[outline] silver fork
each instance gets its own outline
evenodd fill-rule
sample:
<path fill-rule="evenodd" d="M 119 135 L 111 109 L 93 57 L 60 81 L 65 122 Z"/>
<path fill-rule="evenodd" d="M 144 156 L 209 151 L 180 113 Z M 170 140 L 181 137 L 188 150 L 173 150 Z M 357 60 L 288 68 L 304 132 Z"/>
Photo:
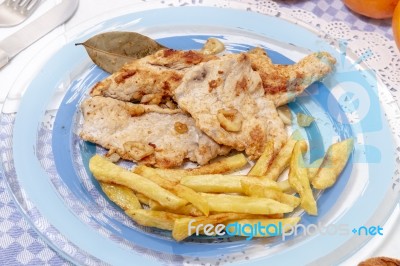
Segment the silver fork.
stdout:
<path fill-rule="evenodd" d="M 17 25 L 21 23 L 27 19 L 34 11 L 39 5 L 40 0 L 5 0 L 0 6 L 0 27 L 9 27 Z"/>

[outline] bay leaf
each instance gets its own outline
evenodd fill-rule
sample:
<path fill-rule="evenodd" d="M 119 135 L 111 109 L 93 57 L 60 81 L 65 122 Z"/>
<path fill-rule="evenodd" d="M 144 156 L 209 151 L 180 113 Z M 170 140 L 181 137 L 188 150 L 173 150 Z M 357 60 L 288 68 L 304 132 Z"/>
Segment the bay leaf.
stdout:
<path fill-rule="evenodd" d="M 83 45 L 93 62 L 108 73 L 113 73 L 119 70 L 124 64 L 136 59 L 138 59 L 154 53 L 159 50 L 166 48 L 152 39 L 146 36 L 135 32 L 114 31 L 99 34 L 94 36 L 83 43 L 78 43 L 74 45 Z"/>

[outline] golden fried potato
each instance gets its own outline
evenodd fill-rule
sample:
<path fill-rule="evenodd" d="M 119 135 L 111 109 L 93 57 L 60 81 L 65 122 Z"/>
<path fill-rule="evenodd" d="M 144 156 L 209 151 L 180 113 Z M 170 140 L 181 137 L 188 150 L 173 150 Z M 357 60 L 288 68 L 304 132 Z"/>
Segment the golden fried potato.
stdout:
<path fill-rule="evenodd" d="M 232 212 L 236 213 L 259 214 L 264 215 L 280 213 L 287 213 L 293 211 L 294 208 L 290 206 L 271 199 L 265 198 L 258 198 L 245 196 L 224 194 L 220 194 L 200 193 L 208 202 L 211 212 Z"/>
<path fill-rule="evenodd" d="M 273 158 L 274 154 L 274 142 L 272 141 L 268 141 L 262 154 L 251 169 L 248 174 L 250 176 L 262 176 L 266 175 L 269 165 L 271 162 Z"/>
<path fill-rule="evenodd" d="M 242 193 L 248 195 L 248 190 L 250 190 L 254 189 L 260 191 L 264 189 L 268 189 L 275 190 L 280 192 L 282 191 L 277 182 L 269 179 L 264 179 L 249 177 L 248 178 L 244 177 L 240 180 L 240 182 L 242 189 Z"/>
<path fill-rule="evenodd" d="M 275 181 L 269 180 L 263 181 L 256 177 L 235 175 L 228 175 L 215 174 L 211 175 L 206 175 L 188 176 L 182 177 L 181 182 L 182 185 L 189 187 L 196 191 L 200 192 L 217 193 L 243 193 L 241 182 L 246 182 L 257 183 L 264 186 L 279 189 Z"/>
<path fill-rule="evenodd" d="M 209 215 L 209 211 L 210 211 L 209 205 L 206 199 L 192 189 L 188 187 L 178 184 L 171 190 L 177 195 L 185 199 L 189 202 L 193 204 L 194 208 L 195 207 L 207 216 Z"/>
<path fill-rule="evenodd" d="M 294 208 L 298 207 L 301 201 L 298 197 L 288 194 L 274 190 L 270 189 L 264 189 L 264 197 L 269 198 L 288 205 Z"/>
<path fill-rule="evenodd" d="M 277 201 L 288 205 L 294 208 L 295 208 L 300 204 L 300 200 L 298 197 L 284 193 L 278 190 L 269 188 L 258 184 L 246 182 L 242 182 L 242 185 L 244 193 L 245 194 L 252 197 L 267 198 L 272 199 Z"/>
<path fill-rule="evenodd" d="M 336 181 L 338 177 L 343 170 L 346 165 L 354 146 L 354 140 L 350 138 L 340 142 L 331 145 L 328 149 L 325 155 L 322 163 L 317 173 L 312 182 L 313 187 L 317 189 L 325 189 L 332 186 Z"/>
<path fill-rule="evenodd" d="M 280 219 L 284 218 L 285 214 L 281 213 L 277 213 L 277 214 L 264 215 L 263 217 L 254 217 L 254 219 L 258 218 L 262 219 L 260 218 L 276 219 Z"/>
<path fill-rule="evenodd" d="M 167 208 L 152 200 L 149 200 L 149 205 L 150 210 L 159 211 L 163 211 L 172 213 L 177 214 L 185 215 L 190 216 L 204 216 L 204 214 L 192 204 L 189 204 L 177 209 L 173 210 Z"/>
<path fill-rule="evenodd" d="M 302 140 L 296 143 L 293 152 L 290 162 L 289 177 L 288 176 L 289 183 L 294 190 L 299 193 L 301 200 L 300 206 L 310 215 L 317 215 L 317 205 L 312 192 L 308 176 L 308 172 L 303 160 L 303 154 L 307 149 L 307 143 Z"/>
<path fill-rule="evenodd" d="M 140 203 L 145 205 L 149 206 L 152 204 L 149 202 L 154 201 L 150 199 L 146 196 L 140 193 L 135 193 L 136 196 Z"/>
<path fill-rule="evenodd" d="M 173 230 L 175 220 L 184 218 L 189 216 L 175 214 L 171 213 L 162 211 L 156 211 L 150 210 L 138 209 L 136 210 L 126 210 L 126 214 L 139 224 L 145 226 L 153 227 L 166 230 Z"/>
<path fill-rule="evenodd" d="M 209 207 L 207 201 L 199 194 L 189 187 L 184 186 L 180 184 L 176 184 L 176 183 L 163 178 L 159 175 L 156 173 L 154 173 L 149 175 L 148 174 L 147 178 L 160 186 L 165 189 L 169 190 L 169 191 L 193 204 L 193 205 L 207 216 L 208 216 L 209 212 Z"/>
<path fill-rule="evenodd" d="M 89 168 L 90 170 L 98 181 L 102 181 L 108 183 L 112 183 L 125 186 L 145 195 L 145 196 L 156 201 L 162 205 L 172 209 L 177 209 L 187 204 L 187 201 L 178 197 L 172 193 L 146 178 L 131 172 L 128 170 L 116 165 L 100 155 L 94 155 L 89 162 Z"/>
<path fill-rule="evenodd" d="M 196 175 L 215 174 L 230 173 L 241 169 L 245 166 L 246 166 L 248 162 L 244 154 L 240 153 L 238 154 L 227 157 L 221 158 L 220 160 L 212 162 L 206 165 L 201 166 L 197 168 L 189 169 L 184 171 L 188 171 L 186 175 Z"/>
<path fill-rule="evenodd" d="M 134 171 L 137 174 L 147 177 L 152 174 L 157 174 L 167 180 L 178 183 L 181 177 L 190 175 L 197 175 L 218 174 L 227 173 L 235 171 L 240 169 L 244 167 L 248 162 L 245 156 L 242 153 L 223 158 L 217 161 L 201 166 L 197 168 L 189 169 L 163 169 L 153 168 L 142 165 L 135 168 Z"/>
<path fill-rule="evenodd" d="M 204 216 L 204 214 L 197 208 L 192 204 L 188 204 L 178 209 L 170 211 L 171 212 L 178 214 L 180 214 L 190 216 L 196 216 L 196 217 L 200 216 Z"/>
<path fill-rule="evenodd" d="M 275 181 L 279 178 L 282 173 L 289 165 L 289 164 L 293 149 L 297 141 L 296 139 L 299 132 L 295 131 L 273 160 L 268 168 L 266 176 L 262 178 L 265 179 L 270 179 Z"/>
<path fill-rule="evenodd" d="M 180 179 L 176 174 L 162 174 L 164 173 L 168 173 L 163 171 L 167 169 L 164 169 L 154 168 L 143 165 L 140 165 L 131 170 L 135 173 L 144 177 L 148 178 L 154 175 L 157 175 L 167 180 L 176 184 L 179 183 Z M 175 170 L 178 171 L 180 170 Z"/>
<path fill-rule="evenodd" d="M 313 180 L 319 170 L 320 167 L 323 161 L 323 158 L 320 158 L 314 161 L 309 165 L 307 169 L 308 173 L 308 175 L 310 182 Z"/>
<path fill-rule="evenodd" d="M 215 174 L 209 175 L 201 175 L 185 176 L 181 179 L 180 183 L 185 186 L 189 187 L 198 192 L 223 193 L 242 193 L 242 188 L 240 182 L 243 176 Z"/>
<path fill-rule="evenodd" d="M 308 165 L 307 169 L 308 173 L 308 177 L 310 181 L 311 182 L 316 175 L 323 160 L 323 158 L 321 158 L 314 161 L 310 164 Z M 277 184 L 283 192 L 290 194 L 295 193 L 295 190 L 290 186 L 289 181 L 288 179 L 285 180 L 277 182 Z"/>
<path fill-rule="evenodd" d="M 124 186 L 102 182 L 99 182 L 102 189 L 109 199 L 124 210 L 135 209 L 141 209 L 142 207 L 140 203 L 133 190 Z"/>
<path fill-rule="evenodd" d="M 148 206 L 150 210 L 159 211 L 166 211 L 170 212 L 175 213 L 175 212 L 163 206 L 157 202 L 153 200 L 149 199 L 148 202 Z M 180 209 L 179 207 L 178 209 Z"/>

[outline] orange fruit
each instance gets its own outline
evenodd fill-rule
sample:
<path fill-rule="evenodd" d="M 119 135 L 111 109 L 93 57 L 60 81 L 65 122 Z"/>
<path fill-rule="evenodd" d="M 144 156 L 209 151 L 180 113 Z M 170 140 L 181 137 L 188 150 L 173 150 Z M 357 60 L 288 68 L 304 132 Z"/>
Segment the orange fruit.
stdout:
<path fill-rule="evenodd" d="M 396 42 L 399 49 L 400 51 L 400 3 L 399 3 L 396 8 L 393 15 L 392 22 L 392 27 L 393 31 L 394 39 Z"/>
<path fill-rule="evenodd" d="M 344 0 L 345 5 L 354 12 L 372 18 L 378 19 L 391 18 L 394 12 L 396 6 L 399 0 Z"/>

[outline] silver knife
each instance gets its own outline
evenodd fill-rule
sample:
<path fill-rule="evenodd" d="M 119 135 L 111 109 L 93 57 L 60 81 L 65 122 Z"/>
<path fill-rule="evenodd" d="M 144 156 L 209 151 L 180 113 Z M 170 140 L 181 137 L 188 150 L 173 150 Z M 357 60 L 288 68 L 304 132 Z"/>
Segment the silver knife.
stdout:
<path fill-rule="evenodd" d="M 44 14 L 15 33 L 0 42 L 0 69 L 10 61 L 11 57 L 12 58 L 20 52 L 41 38 L 49 32 L 69 19 L 74 13 L 78 6 L 79 0 L 62 0 L 61 2 L 49 10 Z"/>

